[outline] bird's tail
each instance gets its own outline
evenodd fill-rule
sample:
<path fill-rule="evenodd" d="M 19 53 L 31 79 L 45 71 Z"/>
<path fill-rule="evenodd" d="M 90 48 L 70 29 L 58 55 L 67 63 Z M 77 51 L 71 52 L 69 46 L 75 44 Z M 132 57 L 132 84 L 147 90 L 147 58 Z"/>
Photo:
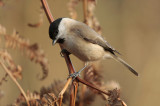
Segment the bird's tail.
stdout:
<path fill-rule="evenodd" d="M 127 63 L 122 59 L 119 57 L 115 55 L 112 55 L 113 59 L 114 59 L 119 62 L 121 63 L 126 67 L 134 74 L 137 76 L 138 76 L 138 73 Z"/>

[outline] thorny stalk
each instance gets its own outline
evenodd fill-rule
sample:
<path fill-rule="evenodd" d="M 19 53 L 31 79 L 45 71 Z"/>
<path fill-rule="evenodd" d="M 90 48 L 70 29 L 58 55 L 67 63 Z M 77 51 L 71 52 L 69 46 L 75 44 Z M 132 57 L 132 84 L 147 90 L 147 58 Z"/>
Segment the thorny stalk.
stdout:
<path fill-rule="evenodd" d="M 72 82 L 71 89 L 71 93 L 70 100 L 71 98 L 70 102 L 71 100 L 70 105 L 71 106 L 75 106 L 75 100 L 76 96 L 75 98 L 77 92 L 78 84 L 78 82 L 82 82 L 81 83 L 86 85 L 92 88 L 97 90 L 101 93 L 108 95 L 110 95 L 109 93 L 102 90 L 92 84 L 91 84 L 86 81 L 81 79 L 82 78 L 76 77 L 76 79 Z M 49 22 L 50 22 L 50 23 L 54 21 L 54 19 L 51 13 L 48 5 L 46 0 L 41 0 L 43 7 Z M 71 61 L 69 55 L 68 55 L 64 53 L 63 54 L 63 55 L 65 59 L 69 72 L 69 74 L 74 73 L 75 71 L 74 69 Z M 61 49 L 63 49 L 61 45 L 60 44 Z M 85 1 L 87 0 L 83 0 Z M 63 89 L 64 91 L 64 88 Z"/>
<path fill-rule="evenodd" d="M 28 105 L 29 106 L 30 106 L 28 98 L 26 94 L 23 89 L 17 81 L 16 79 L 8 69 L 0 59 L 0 65 L 2 65 L 2 66 L 6 72 L 17 86 L 23 95 Z"/>

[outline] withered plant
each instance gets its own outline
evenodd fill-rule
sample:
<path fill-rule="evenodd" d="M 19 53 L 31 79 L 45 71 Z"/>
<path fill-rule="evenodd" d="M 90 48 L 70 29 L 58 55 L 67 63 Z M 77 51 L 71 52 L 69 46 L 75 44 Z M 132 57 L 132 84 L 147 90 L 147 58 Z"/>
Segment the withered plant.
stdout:
<path fill-rule="evenodd" d="M 71 106 L 84 106 L 91 105 L 95 100 L 95 96 L 101 96 L 104 101 L 106 102 L 106 106 L 126 106 L 123 100 L 120 99 L 120 87 L 118 83 L 114 81 L 111 81 L 107 83 L 104 82 L 101 73 L 98 62 L 90 65 L 85 69 L 82 78 L 76 77 L 74 81 L 72 78 L 69 78 L 65 81 L 56 80 L 51 84 L 47 87 L 42 87 L 40 92 L 34 91 L 36 92 L 30 92 L 29 89 L 26 93 L 16 79 L 22 79 L 22 75 L 23 69 L 20 65 L 16 65 L 11 55 L 7 50 L 8 49 L 18 50 L 21 52 L 33 62 L 37 63 L 41 65 L 43 72 L 43 76 L 40 78 L 42 79 L 46 78 L 48 74 L 48 62 L 45 57 L 44 52 L 40 49 L 38 43 L 30 44 L 29 41 L 21 37 L 19 33 L 15 29 L 11 35 L 6 33 L 6 28 L 0 25 L 0 41 L 4 37 L 5 44 L 5 48 L 0 50 L 0 64 L 6 73 L 0 80 L 0 86 L 7 81 L 8 75 L 12 79 L 17 86 L 21 92 L 15 103 L 11 105 L 27 106 L 25 105 L 32 106 L 60 106 L 64 104 Z M 79 2 L 83 2 L 84 23 L 85 23 L 96 31 L 101 34 L 101 28 L 99 23 L 97 19 L 94 14 L 94 12 L 96 5 L 96 0 L 70 0 L 68 4 L 67 4 L 70 16 L 74 19 L 78 18 L 78 14 L 76 11 L 76 7 Z M 30 26 L 35 28 L 40 26 L 43 22 L 43 10 L 44 10 L 50 24 L 55 19 L 53 18 L 46 0 L 41 0 L 42 5 L 40 11 L 40 18 L 38 23 L 34 24 L 28 23 L 29 28 Z M 63 55 L 67 65 L 69 74 L 71 74 L 75 72 L 70 58 L 68 54 L 63 53 Z M 0 89 L 0 99 L 4 96 Z M 0 0 L 0 5 L 3 5 L 3 0 Z M 79 83 L 82 85 L 79 87 Z M 61 49 L 63 49 L 61 46 L 60 44 Z"/>

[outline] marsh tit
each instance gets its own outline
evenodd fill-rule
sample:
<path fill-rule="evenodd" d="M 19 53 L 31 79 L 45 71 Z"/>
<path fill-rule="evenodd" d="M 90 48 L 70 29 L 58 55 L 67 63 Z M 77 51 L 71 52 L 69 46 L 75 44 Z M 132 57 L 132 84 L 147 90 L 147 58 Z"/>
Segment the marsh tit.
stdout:
<path fill-rule="evenodd" d="M 116 55 L 120 53 L 117 51 L 105 40 L 97 33 L 91 28 L 85 24 L 81 22 L 68 18 L 58 18 L 58 19 L 51 23 L 49 29 L 49 35 L 50 37 L 53 41 L 53 45 L 56 43 L 58 43 L 62 45 L 63 49 L 65 49 L 65 50 L 79 58 L 81 60 L 85 62 L 96 61 L 102 59 L 112 58 L 121 63 L 126 67 L 134 74 L 137 76 L 138 76 L 138 74 L 132 67 L 119 57 Z"/>

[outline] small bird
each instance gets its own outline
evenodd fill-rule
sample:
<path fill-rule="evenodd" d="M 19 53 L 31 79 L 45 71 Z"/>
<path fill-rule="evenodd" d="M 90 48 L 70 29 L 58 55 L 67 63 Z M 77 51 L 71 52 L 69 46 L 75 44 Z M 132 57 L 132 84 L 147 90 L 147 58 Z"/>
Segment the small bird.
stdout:
<path fill-rule="evenodd" d="M 111 46 L 104 38 L 97 33 L 91 28 L 85 24 L 81 22 L 68 18 L 58 18 L 50 24 L 49 30 L 49 34 L 50 38 L 54 41 L 52 43 L 53 45 L 57 43 L 61 44 L 64 50 L 61 51 L 65 51 L 70 54 L 70 53 L 74 55 L 84 62 L 88 62 L 95 61 L 102 59 L 112 58 L 121 63 L 126 67 L 134 74 L 137 76 L 138 76 L 138 74 L 132 67 L 119 57 L 118 58 L 117 54 L 121 54 Z M 78 74 L 81 72 L 84 68 L 81 70 L 80 70 Z M 78 75 L 74 75 L 75 77 Z"/>

